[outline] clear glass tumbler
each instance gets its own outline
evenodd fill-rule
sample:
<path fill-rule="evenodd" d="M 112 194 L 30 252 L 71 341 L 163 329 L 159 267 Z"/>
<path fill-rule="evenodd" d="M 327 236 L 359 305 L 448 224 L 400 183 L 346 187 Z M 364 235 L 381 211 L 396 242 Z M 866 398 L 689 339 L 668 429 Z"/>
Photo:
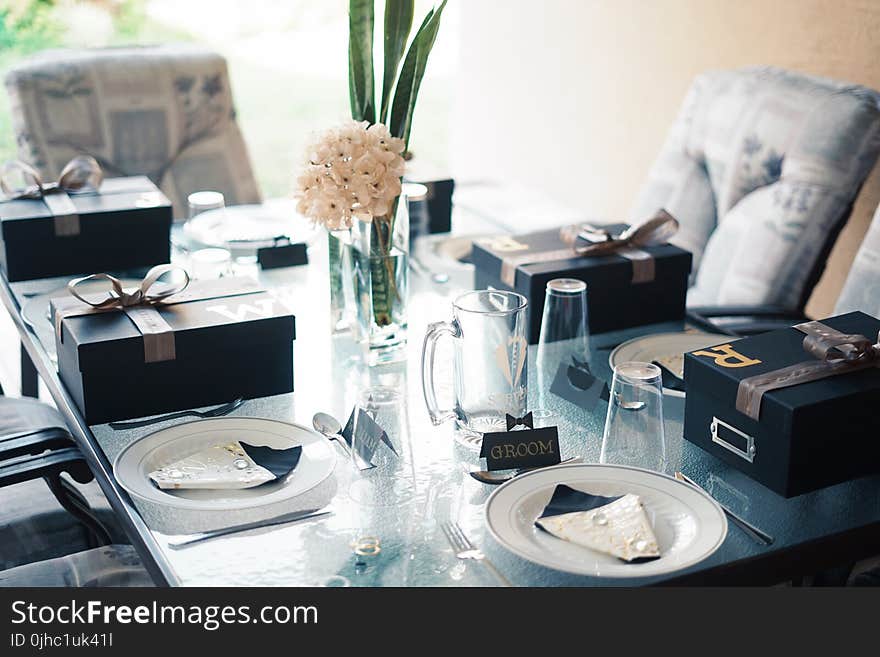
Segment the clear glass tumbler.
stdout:
<path fill-rule="evenodd" d="M 589 360 L 589 346 L 587 296 L 587 286 L 583 281 L 567 278 L 556 278 L 547 283 L 537 355 L 538 364 L 544 363 L 554 368 L 564 361 L 568 365 L 586 365 Z"/>
<path fill-rule="evenodd" d="M 202 213 L 211 210 L 219 209 L 225 207 L 225 200 L 224 195 L 220 192 L 207 190 L 194 192 L 188 195 L 187 199 L 188 203 L 188 221 Z"/>
<path fill-rule="evenodd" d="M 358 398 L 352 435 L 351 452 L 354 471 L 360 475 L 351 485 L 350 492 L 352 499 L 359 503 L 377 506 L 397 505 L 410 498 L 414 491 L 414 473 L 412 465 L 409 432 L 409 420 L 405 394 L 393 387 L 375 386 L 363 390 Z M 371 463 L 374 468 L 361 470 L 361 462 Z"/>
<path fill-rule="evenodd" d="M 664 472 L 667 463 L 664 424 L 662 387 L 660 370 L 656 365 L 638 362 L 626 362 L 615 367 L 601 449 L 600 462 L 634 466 Z"/>

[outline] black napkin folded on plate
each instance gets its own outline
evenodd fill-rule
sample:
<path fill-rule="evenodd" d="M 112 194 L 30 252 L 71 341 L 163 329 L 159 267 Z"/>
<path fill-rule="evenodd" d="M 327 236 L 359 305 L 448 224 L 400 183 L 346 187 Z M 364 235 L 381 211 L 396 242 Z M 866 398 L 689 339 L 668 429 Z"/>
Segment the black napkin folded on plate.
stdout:
<path fill-rule="evenodd" d="M 564 484 L 558 484 L 555 489 L 552 497 L 539 518 L 542 518 L 576 512 L 589 511 L 610 504 L 623 496 L 607 497 L 595 495 L 576 490 Z"/>
<path fill-rule="evenodd" d="M 665 366 L 665 365 L 658 361 L 652 361 L 652 364 L 656 365 L 661 371 L 661 379 L 663 388 L 670 390 L 685 391 L 685 384 L 684 380 Z"/>
<path fill-rule="evenodd" d="M 537 521 L 543 518 L 578 512 L 590 511 L 603 507 L 620 499 L 625 496 L 606 497 L 583 492 L 562 484 L 558 484 L 555 489 L 553 495 L 541 514 L 536 520 L 535 525 L 539 529 L 548 533 Z M 636 564 L 656 560 L 660 556 L 639 557 L 628 561 L 621 559 L 622 563 Z"/>
<path fill-rule="evenodd" d="M 239 441 L 240 445 L 253 462 L 269 471 L 279 480 L 285 477 L 297 467 L 302 454 L 302 445 L 284 449 L 276 449 L 266 446 L 255 446 Z"/>

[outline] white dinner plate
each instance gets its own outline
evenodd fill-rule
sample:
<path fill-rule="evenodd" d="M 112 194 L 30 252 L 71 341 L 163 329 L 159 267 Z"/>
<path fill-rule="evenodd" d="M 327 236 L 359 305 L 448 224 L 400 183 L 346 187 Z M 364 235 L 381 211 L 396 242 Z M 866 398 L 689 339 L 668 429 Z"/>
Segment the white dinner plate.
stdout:
<path fill-rule="evenodd" d="M 273 420 L 253 418 L 226 417 L 187 422 L 149 434 L 126 447 L 117 457 L 114 463 L 114 473 L 119 484 L 135 498 L 174 509 L 208 512 L 227 512 L 283 502 L 304 494 L 317 486 L 332 474 L 335 462 L 335 452 L 326 438 L 302 426 Z M 148 476 L 150 472 L 209 447 L 228 443 L 237 440 L 254 445 L 283 449 L 301 444 L 303 450 L 297 466 L 287 477 L 254 488 L 238 490 L 214 490 L 192 489 L 161 490 L 152 483 Z"/>
<path fill-rule="evenodd" d="M 206 246 L 227 249 L 236 257 L 255 254 L 258 249 L 274 246 L 277 238 L 286 238 L 293 242 L 311 242 L 315 235 L 316 229 L 309 220 L 298 215 L 292 202 L 280 200 L 261 204 L 239 205 L 203 212 L 184 224 L 183 231 L 188 238 L 198 244 Z"/>
<path fill-rule="evenodd" d="M 488 499 L 485 512 L 489 531 L 501 545 L 522 558 L 550 568 L 575 574 L 612 578 L 646 577 L 666 574 L 694 565 L 713 554 L 726 538 L 727 520 L 721 508 L 707 493 L 665 475 L 633 467 L 593 464 L 574 464 L 550 467 L 521 475 L 498 488 Z M 632 493 L 640 497 L 653 527 L 661 552 L 660 559 L 641 563 L 626 563 L 612 556 L 565 541 L 537 528 L 534 524 L 551 498 L 557 484 L 564 484 L 581 491 L 602 496 L 618 496 Z"/>
<path fill-rule="evenodd" d="M 21 312 L 23 321 L 32 329 L 52 361 L 57 362 L 54 325 L 50 313 L 50 302 L 52 298 L 70 297 L 66 285 L 48 292 L 31 297 L 23 304 Z M 90 295 L 102 293 L 110 290 L 110 284 L 106 281 L 89 281 L 79 285 L 77 289 L 81 294 Z M 142 281 L 131 279 L 121 279 L 124 288 L 136 287 Z"/>
<path fill-rule="evenodd" d="M 627 362 L 645 362 L 650 363 L 657 360 L 664 360 L 669 370 L 683 377 L 684 353 L 724 343 L 734 339 L 729 336 L 699 332 L 673 332 L 671 333 L 661 333 L 634 338 L 618 345 L 609 355 L 609 364 L 613 372 L 615 366 Z M 664 394 L 684 398 L 685 392 L 664 388 Z"/>

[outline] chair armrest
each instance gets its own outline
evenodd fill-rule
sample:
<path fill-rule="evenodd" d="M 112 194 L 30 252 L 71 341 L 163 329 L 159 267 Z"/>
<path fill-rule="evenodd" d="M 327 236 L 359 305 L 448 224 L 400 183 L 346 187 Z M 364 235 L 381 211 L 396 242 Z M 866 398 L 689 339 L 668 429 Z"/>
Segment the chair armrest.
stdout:
<path fill-rule="evenodd" d="M 75 447 L 66 447 L 47 453 L 32 455 L 16 458 L 0 463 L 0 488 L 38 478 L 56 477 L 65 471 L 78 481 L 91 479 L 91 474 L 81 452 Z"/>
<path fill-rule="evenodd" d="M 753 317 L 774 317 L 790 319 L 796 321 L 805 319 L 802 313 L 791 309 L 778 306 L 699 306 L 688 308 L 688 312 L 707 318 L 724 317 L 740 317 L 744 316 Z"/>
<path fill-rule="evenodd" d="M 55 450 L 67 447 L 76 447 L 71 435 L 66 430 L 59 428 L 48 428 L 34 431 L 29 431 L 0 437 L 0 464 L 4 461 L 24 455 L 40 454 L 48 450 Z"/>

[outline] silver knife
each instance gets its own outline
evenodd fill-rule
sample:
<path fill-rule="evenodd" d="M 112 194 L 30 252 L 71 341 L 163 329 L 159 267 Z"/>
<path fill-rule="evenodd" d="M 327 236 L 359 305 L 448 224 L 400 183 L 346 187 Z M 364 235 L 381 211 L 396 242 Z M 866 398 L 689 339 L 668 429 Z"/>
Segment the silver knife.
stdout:
<path fill-rule="evenodd" d="M 310 509 L 291 513 L 260 521 L 256 521 L 195 534 L 189 535 L 182 539 L 168 542 L 168 548 L 177 549 L 214 538 L 259 528 L 281 525 L 331 515 L 333 511 L 322 511 L 318 509 Z"/>
<path fill-rule="evenodd" d="M 757 542 L 766 546 L 772 545 L 774 541 L 773 537 L 739 516 L 723 504 L 715 500 L 731 521 Z M 679 480 L 705 492 L 708 496 L 710 494 L 697 484 L 696 482 L 680 472 L 675 472 L 675 479 Z"/>

